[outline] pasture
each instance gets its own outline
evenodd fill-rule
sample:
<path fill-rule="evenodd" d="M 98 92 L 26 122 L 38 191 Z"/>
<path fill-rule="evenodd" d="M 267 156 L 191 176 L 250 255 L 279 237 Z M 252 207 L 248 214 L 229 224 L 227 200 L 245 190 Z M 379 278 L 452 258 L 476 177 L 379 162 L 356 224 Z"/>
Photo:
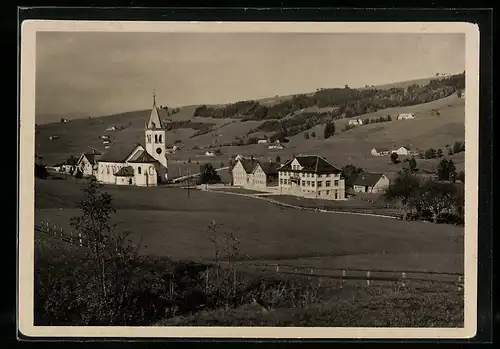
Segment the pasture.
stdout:
<path fill-rule="evenodd" d="M 214 220 L 222 225 L 221 231 L 233 231 L 240 241 L 241 259 L 254 261 L 295 260 L 315 262 L 332 266 L 349 264 L 374 268 L 402 264 L 409 268 L 447 272 L 463 271 L 463 228 L 453 226 L 421 223 L 374 217 L 301 211 L 292 209 L 285 209 L 262 200 L 224 193 L 191 190 L 189 198 L 186 190 L 178 188 L 154 187 L 149 188 L 105 186 L 104 190 L 112 195 L 117 212 L 113 220 L 122 229 L 132 232 L 132 239 L 137 242 L 142 239 L 143 253 L 175 259 L 208 260 L 213 259 L 213 248 L 207 236 L 207 225 Z M 70 230 L 68 223 L 71 217 L 80 214 L 77 204 L 84 194 L 80 191 L 85 185 L 85 181 L 61 180 L 36 180 L 35 191 L 35 222 L 47 221 Z"/>

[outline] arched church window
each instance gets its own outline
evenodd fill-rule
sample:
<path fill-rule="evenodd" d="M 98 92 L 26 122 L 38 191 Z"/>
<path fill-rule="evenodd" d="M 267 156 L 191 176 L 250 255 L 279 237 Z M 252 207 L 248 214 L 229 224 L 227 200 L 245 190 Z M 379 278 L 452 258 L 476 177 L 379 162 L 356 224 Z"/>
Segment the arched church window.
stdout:
<path fill-rule="evenodd" d="M 158 143 L 158 136 L 159 135 L 155 134 L 155 143 Z"/>
<path fill-rule="evenodd" d="M 152 175 L 154 174 L 154 168 L 155 167 L 151 166 L 149 168 L 149 174 Z"/>
<path fill-rule="evenodd" d="M 160 133 L 159 138 L 159 143 L 162 143 L 162 136 Z"/>
<path fill-rule="evenodd" d="M 151 135 L 147 135 L 147 142 L 150 143 L 151 143 Z"/>
<path fill-rule="evenodd" d="M 138 170 L 138 174 L 141 174 L 141 168 L 139 165 Z"/>
<path fill-rule="evenodd" d="M 109 174 L 110 172 L 110 171 L 109 167 L 106 167 L 106 173 Z"/>

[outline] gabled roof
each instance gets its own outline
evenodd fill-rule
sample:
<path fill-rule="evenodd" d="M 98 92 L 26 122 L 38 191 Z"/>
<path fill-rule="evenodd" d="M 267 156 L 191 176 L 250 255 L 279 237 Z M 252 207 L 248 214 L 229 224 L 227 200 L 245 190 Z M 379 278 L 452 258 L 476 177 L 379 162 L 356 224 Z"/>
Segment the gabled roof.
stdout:
<path fill-rule="evenodd" d="M 274 175 L 278 175 L 278 168 L 280 168 L 281 164 L 274 162 L 265 162 L 259 163 L 261 162 L 257 162 L 254 166 L 254 170 L 260 165 L 261 168 L 265 174 L 269 176 Z"/>
<path fill-rule="evenodd" d="M 366 186 L 374 186 L 384 175 L 385 174 L 379 173 L 368 173 L 362 172 L 354 179 L 353 184 L 353 185 Z"/>
<path fill-rule="evenodd" d="M 157 162 L 157 160 L 152 157 L 148 152 L 143 149 L 139 149 L 129 160 L 128 158 L 127 162 L 136 163 L 148 163 Z"/>
<path fill-rule="evenodd" d="M 159 114 L 158 107 L 157 109 L 155 96 L 154 94 L 153 99 L 153 106 L 148 120 L 146 123 L 146 128 L 149 129 L 155 129 L 155 128 L 159 129 L 163 128 L 163 125 L 160 119 Z"/>
<path fill-rule="evenodd" d="M 248 174 L 252 173 L 257 162 L 258 161 L 243 158 L 238 160 L 242 165 L 245 170 Z"/>
<path fill-rule="evenodd" d="M 65 160 L 63 164 L 66 165 L 77 165 L 78 159 L 73 157 L 71 157 L 66 160 Z"/>
<path fill-rule="evenodd" d="M 123 167 L 114 174 L 115 176 L 126 177 L 130 177 L 134 176 L 134 171 L 133 167 L 129 166 L 125 166 L 127 167 Z"/>
<path fill-rule="evenodd" d="M 106 152 L 100 157 L 99 162 L 124 162 L 128 158 L 132 151 L 136 149 L 136 147 L 141 144 L 135 143 L 116 143 L 111 146 L 107 152 Z"/>
<path fill-rule="evenodd" d="M 84 157 L 88 160 L 91 165 L 95 165 L 100 155 L 101 154 L 91 153 L 83 153 L 81 157 L 78 162 Z"/>
<path fill-rule="evenodd" d="M 288 161 L 281 167 L 277 170 L 293 171 L 291 166 L 292 162 L 296 159 L 303 168 L 301 171 L 305 172 L 322 173 L 333 173 L 337 174 L 341 173 L 341 170 L 335 167 L 322 157 L 317 155 L 299 155 L 293 159 Z"/>

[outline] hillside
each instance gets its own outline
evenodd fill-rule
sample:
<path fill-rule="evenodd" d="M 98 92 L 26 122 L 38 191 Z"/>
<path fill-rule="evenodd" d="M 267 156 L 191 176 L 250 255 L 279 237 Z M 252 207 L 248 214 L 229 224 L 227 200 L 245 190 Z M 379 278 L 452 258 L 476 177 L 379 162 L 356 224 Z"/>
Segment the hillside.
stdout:
<path fill-rule="evenodd" d="M 445 86 L 447 97 L 440 98 L 444 90 L 436 90 L 430 102 L 382 109 L 349 117 L 334 114 L 338 108 L 330 106 L 307 105 L 309 96 L 323 96 L 329 93 L 324 91 L 292 96 L 281 96 L 253 101 L 240 102 L 250 106 L 257 105 L 279 108 L 283 104 L 292 112 L 278 117 L 282 120 L 243 120 L 239 114 L 234 117 L 193 117 L 199 105 L 180 107 L 178 113 L 167 116 L 165 110 L 161 110 L 161 117 L 168 120 L 167 144 L 180 144 L 181 151 L 170 156 L 174 162 L 184 162 L 191 159 L 203 162 L 209 160 L 217 164 L 227 161 L 228 156 L 239 154 L 265 159 L 274 159 L 278 154 L 283 160 L 299 153 L 312 153 L 322 155 L 340 167 L 349 162 L 371 170 L 395 172 L 399 167 L 389 164 L 388 159 L 372 157 L 369 151 L 374 147 L 390 148 L 408 145 L 414 148 L 426 149 L 430 147 L 441 148 L 464 139 L 465 100 L 460 98 Z M 37 153 L 45 157 L 45 163 L 52 164 L 63 161 L 71 155 L 77 156 L 82 152 L 89 152 L 91 146 L 105 152 L 100 136 L 106 134 L 110 135 L 114 143 L 131 143 L 142 141 L 144 121 L 151 111 L 147 110 L 129 112 L 97 118 L 79 119 L 70 122 L 38 125 L 36 138 Z M 261 125 L 283 122 L 287 125 L 296 124 L 302 128 L 287 136 L 290 141 L 283 150 L 269 150 L 266 145 L 251 144 L 251 138 L 276 137 L 275 131 L 266 131 Z M 423 88 L 419 85 L 436 79 L 430 78 L 373 87 L 369 87 L 370 91 L 377 91 L 381 94 L 400 88 Z M 369 124 L 342 132 L 349 119 L 372 119 L 391 115 L 393 121 Z M 333 119 L 336 126 L 336 134 L 328 140 L 323 139 L 324 123 Z M 223 155 L 216 158 L 203 158 L 207 147 L 221 149 Z M 347 106 L 353 110 L 371 109 L 372 97 L 368 97 L 366 105 L 360 109 L 359 101 Z M 415 113 L 415 120 L 395 121 L 398 113 Z M 432 168 L 437 160 L 420 161 L 421 168 Z M 459 166 L 463 166 L 463 154 L 457 154 L 452 156 Z M 125 127 L 118 131 L 105 131 L 110 126 Z M 226 107 L 221 105 L 206 106 L 215 110 Z M 306 140 L 304 132 L 317 135 Z M 60 136 L 58 140 L 48 140 L 53 135 Z M 293 98 L 292 107 L 285 103 Z M 302 109 L 292 109 L 305 103 Z"/>

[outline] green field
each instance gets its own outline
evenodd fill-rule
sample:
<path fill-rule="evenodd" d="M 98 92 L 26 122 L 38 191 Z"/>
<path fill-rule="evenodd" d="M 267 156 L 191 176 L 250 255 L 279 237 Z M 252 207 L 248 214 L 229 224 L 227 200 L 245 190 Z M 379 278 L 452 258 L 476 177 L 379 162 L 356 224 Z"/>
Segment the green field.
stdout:
<path fill-rule="evenodd" d="M 207 260 L 213 258 L 213 250 L 206 233 L 207 226 L 213 220 L 223 224 L 223 229 L 233 231 L 240 240 L 241 255 L 253 260 L 300 260 L 304 263 L 322 258 L 320 264 L 337 265 L 364 265 L 374 268 L 400 263 L 409 268 L 421 270 L 436 270 L 446 272 L 459 272 L 463 270 L 463 228 L 450 225 L 429 224 L 374 217 L 301 211 L 292 209 L 286 209 L 262 200 L 223 193 L 190 190 L 189 199 L 186 190 L 178 188 L 155 187 L 147 188 L 106 186 L 105 190 L 113 196 L 117 212 L 114 220 L 122 229 L 132 231 L 134 241 L 142 240 L 144 253 L 178 259 Z M 80 214 L 76 206 L 82 195 L 83 181 L 63 180 L 36 180 L 36 221 L 49 221 L 67 229 L 70 217 Z"/>

